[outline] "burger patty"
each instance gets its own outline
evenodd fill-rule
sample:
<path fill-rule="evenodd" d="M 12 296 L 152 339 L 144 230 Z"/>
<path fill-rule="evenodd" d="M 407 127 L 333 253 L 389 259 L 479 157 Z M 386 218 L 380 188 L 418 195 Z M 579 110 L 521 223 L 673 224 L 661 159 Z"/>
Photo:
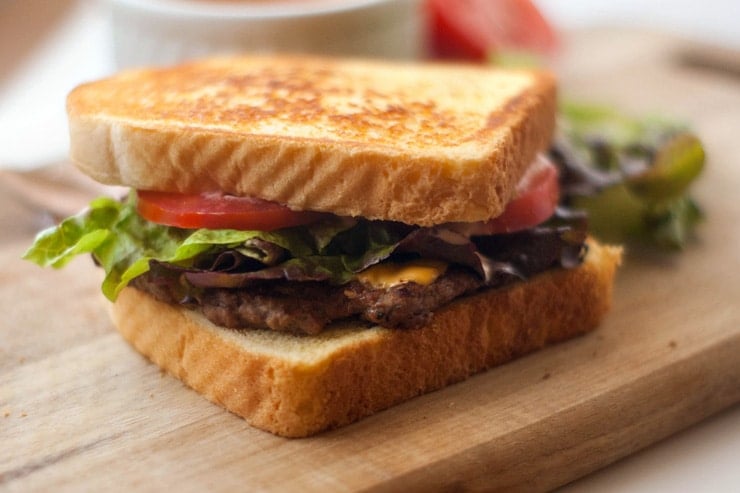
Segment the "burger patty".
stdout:
<path fill-rule="evenodd" d="M 429 320 L 436 309 L 463 295 L 474 292 L 484 285 L 484 281 L 470 271 L 460 268 L 451 268 L 428 286 L 410 282 L 396 285 L 386 289 L 377 288 L 355 281 L 338 287 L 324 282 L 271 281 L 259 283 L 243 288 L 206 288 L 194 295 L 190 294 L 184 296 L 178 285 L 148 274 L 135 278 L 131 283 L 133 287 L 146 292 L 161 301 L 173 304 L 180 304 L 199 311 L 216 325 L 233 328 L 257 328 L 303 334 L 317 334 L 333 321 L 355 317 L 370 323 L 392 328 L 411 328 L 423 325 Z"/>

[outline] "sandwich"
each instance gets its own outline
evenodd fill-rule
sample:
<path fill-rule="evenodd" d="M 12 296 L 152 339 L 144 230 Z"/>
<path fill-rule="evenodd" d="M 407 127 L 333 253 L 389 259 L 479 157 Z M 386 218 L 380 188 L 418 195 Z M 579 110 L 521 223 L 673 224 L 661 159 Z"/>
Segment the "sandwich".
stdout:
<path fill-rule="evenodd" d="M 114 325 L 135 349 L 195 390 L 258 428 L 286 437 L 303 437 L 350 423 L 424 393 L 437 390 L 522 355 L 595 329 L 608 311 L 620 249 L 594 242 L 581 215 L 558 207 L 558 172 L 545 156 L 555 127 L 556 83 L 548 72 L 448 64 L 419 64 L 284 55 L 205 59 L 171 67 L 133 70 L 74 88 L 67 99 L 72 161 L 83 172 L 99 182 L 129 188 L 125 198 L 96 198 L 87 210 L 38 235 L 25 257 L 42 265 L 61 267 L 77 254 L 90 254 L 104 272 L 103 289 Z"/>

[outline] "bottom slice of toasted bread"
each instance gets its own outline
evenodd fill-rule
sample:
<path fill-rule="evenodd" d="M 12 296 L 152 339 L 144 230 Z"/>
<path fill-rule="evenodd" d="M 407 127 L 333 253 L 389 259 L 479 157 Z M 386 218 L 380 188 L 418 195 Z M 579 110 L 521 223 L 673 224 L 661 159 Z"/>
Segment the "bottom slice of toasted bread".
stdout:
<path fill-rule="evenodd" d="M 299 336 L 260 330 L 234 330 L 216 326 L 196 312 L 159 302 L 134 288 L 125 288 L 111 307 L 111 316 L 119 331 L 138 351 L 215 403 L 244 418 L 251 425 L 285 437 L 302 437 L 352 422 L 420 394 L 436 390 L 540 348 L 594 330 L 610 307 L 614 272 L 620 260 L 620 249 L 591 243 L 583 265 L 573 269 L 557 269 L 503 289 L 489 290 L 457 300 L 436 312 L 429 326 L 410 330 L 393 330 L 350 323 L 338 324 L 318 336 Z"/>

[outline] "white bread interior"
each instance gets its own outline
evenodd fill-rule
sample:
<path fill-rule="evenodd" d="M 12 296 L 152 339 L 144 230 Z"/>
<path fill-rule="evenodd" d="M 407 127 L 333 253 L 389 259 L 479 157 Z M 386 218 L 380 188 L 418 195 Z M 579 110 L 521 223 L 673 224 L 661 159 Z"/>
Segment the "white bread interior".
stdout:
<path fill-rule="evenodd" d="M 556 269 L 503 289 L 490 290 L 458 300 L 436 312 L 429 326 L 411 330 L 394 330 L 340 324 L 318 336 L 297 336 L 260 330 L 234 330 L 217 327 L 196 312 L 157 301 L 134 288 L 125 288 L 111 308 L 112 319 L 124 338 L 156 364 L 214 402 L 240 416 L 253 426 L 287 437 L 303 437 L 352 422 L 420 394 L 439 389 L 474 374 L 540 348 L 594 330 L 610 307 L 613 277 L 622 251 L 592 242 L 584 263 L 573 270 Z"/>
<path fill-rule="evenodd" d="M 219 191 L 237 195 L 249 195 L 283 203 L 295 209 L 326 211 L 341 215 L 394 220 L 426 226 L 452 221 L 478 221 L 498 216 L 512 196 L 517 182 L 535 155 L 549 145 L 555 122 L 556 91 L 554 77 L 544 72 L 504 70 L 486 66 L 435 64 L 421 65 L 362 60 L 340 60 L 273 56 L 207 60 L 169 68 L 128 71 L 108 79 L 81 85 L 71 92 L 67 101 L 72 159 L 81 170 L 100 182 L 140 189 L 183 192 Z"/>

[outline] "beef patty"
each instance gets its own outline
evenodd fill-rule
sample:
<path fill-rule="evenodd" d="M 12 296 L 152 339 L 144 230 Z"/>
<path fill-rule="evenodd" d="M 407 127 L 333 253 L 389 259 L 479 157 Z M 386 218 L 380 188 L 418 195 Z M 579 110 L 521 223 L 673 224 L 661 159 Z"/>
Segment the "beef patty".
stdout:
<path fill-rule="evenodd" d="M 183 295 L 177 284 L 147 273 L 132 280 L 131 286 L 146 292 L 161 301 L 173 304 L 181 304 L 200 311 L 211 321 L 218 325 L 233 328 L 259 328 L 292 333 L 317 334 L 333 321 L 353 317 L 357 317 L 367 322 L 391 328 L 410 328 L 420 326 L 429 320 L 436 309 L 463 295 L 474 292 L 484 285 L 484 281 L 473 273 L 463 268 L 451 268 L 429 285 L 408 282 L 383 289 L 374 287 L 355 281 L 339 286 L 317 281 L 289 281 L 283 280 L 256 282 L 246 288 L 206 288 L 195 294 Z"/>

